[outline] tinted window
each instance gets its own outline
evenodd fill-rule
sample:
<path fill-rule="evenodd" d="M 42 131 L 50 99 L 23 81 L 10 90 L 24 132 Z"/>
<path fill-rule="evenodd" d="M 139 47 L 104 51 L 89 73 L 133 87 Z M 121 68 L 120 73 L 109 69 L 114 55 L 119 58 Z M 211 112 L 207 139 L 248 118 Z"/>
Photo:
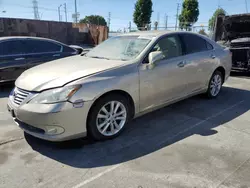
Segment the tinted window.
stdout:
<path fill-rule="evenodd" d="M 72 51 L 72 53 L 77 51 L 69 47 L 65 46 L 63 48 L 63 52 L 67 52 L 71 53 Z"/>
<path fill-rule="evenodd" d="M 16 41 L 12 40 L 14 41 L 8 41 L 0 43 L 0 55 L 15 55 L 24 54 L 24 48 L 23 43 L 19 40 L 14 40 Z"/>
<path fill-rule="evenodd" d="M 30 39 L 25 42 L 27 47 L 26 49 L 27 53 L 38 53 L 53 52 L 57 52 L 61 50 L 61 45 L 56 44 L 52 42 L 39 40 L 30 40 Z"/>
<path fill-rule="evenodd" d="M 161 51 L 165 57 L 167 59 L 177 57 L 182 55 L 182 51 L 181 44 L 179 38 L 180 37 L 174 36 L 170 36 L 159 40 L 159 41 L 154 47 L 152 51 Z"/>
<path fill-rule="evenodd" d="M 195 35 L 189 34 L 183 34 L 185 35 L 181 35 L 185 48 L 186 55 L 187 54 L 198 52 L 209 50 L 208 49 L 206 40 L 202 39 L 202 38 Z"/>

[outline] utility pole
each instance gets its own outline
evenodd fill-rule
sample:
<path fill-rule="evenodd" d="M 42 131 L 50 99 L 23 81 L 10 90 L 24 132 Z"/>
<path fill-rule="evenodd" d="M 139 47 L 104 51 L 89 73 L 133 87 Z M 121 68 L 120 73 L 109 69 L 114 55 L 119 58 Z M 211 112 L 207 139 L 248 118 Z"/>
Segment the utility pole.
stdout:
<path fill-rule="evenodd" d="M 34 0 L 32 1 L 33 5 L 34 19 L 39 20 L 40 19 L 39 16 L 38 5 L 38 1 L 36 0 Z"/>
<path fill-rule="evenodd" d="M 67 7 L 66 3 L 64 3 L 64 7 L 65 15 L 65 20 L 67 23 Z"/>
<path fill-rule="evenodd" d="M 108 27 L 110 30 L 111 17 L 111 12 L 109 12 L 108 15 Z"/>
<path fill-rule="evenodd" d="M 58 10 L 59 22 L 61 21 L 61 16 L 60 9 L 62 5 L 60 5 L 59 7 L 58 5 Z"/>
<path fill-rule="evenodd" d="M 131 20 L 129 23 L 129 32 L 131 32 Z"/>
<path fill-rule="evenodd" d="M 247 14 L 248 12 L 248 5 L 247 0 L 245 0 L 246 12 Z"/>
<path fill-rule="evenodd" d="M 177 26 L 178 22 L 179 14 L 180 3 L 177 3 L 177 10 L 176 19 L 175 30 L 177 30 Z"/>
<path fill-rule="evenodd" d="M 165 28 L 167 31 L 168 23 L 168 15 L 165 15 Z"/>
<path fill-rule="evenodd" d="M 157 16 L 157 20 L 159 26 L 160 20 L 160 13 L 158 11 Z"/>
<path fill-rule="evenodd" d="M 79 22 L 78 21 L 78 17 L 77 8 L 77 4 L 76 0 L 75 1 L 75 23 Z"/>

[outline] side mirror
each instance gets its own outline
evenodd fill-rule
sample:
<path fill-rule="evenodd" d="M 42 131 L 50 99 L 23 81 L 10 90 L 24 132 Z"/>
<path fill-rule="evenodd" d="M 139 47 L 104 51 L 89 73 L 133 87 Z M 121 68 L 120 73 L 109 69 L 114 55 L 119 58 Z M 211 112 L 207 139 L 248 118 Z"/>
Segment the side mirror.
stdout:
<path fill-rule="evenodd" d="M 151 52 L 149 55 L 149 64 L 153 64 L 158 61 L 164 59 L 165 56 L 164 56 L 162 52 L 158 51 L 154 51 L 156 52 Z"/>

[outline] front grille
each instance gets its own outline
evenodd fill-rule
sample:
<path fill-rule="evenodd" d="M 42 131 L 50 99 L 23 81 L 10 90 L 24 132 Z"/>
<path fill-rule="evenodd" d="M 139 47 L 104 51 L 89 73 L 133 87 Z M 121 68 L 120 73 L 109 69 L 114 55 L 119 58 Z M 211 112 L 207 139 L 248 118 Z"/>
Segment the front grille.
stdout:
<path fill-rule="evenodd" d="M 29 92 L 16 87 L 13 92 L 13 99 L 15 100 L 13 100 L 16 105 L 20 105 L 31 93 Z"/>

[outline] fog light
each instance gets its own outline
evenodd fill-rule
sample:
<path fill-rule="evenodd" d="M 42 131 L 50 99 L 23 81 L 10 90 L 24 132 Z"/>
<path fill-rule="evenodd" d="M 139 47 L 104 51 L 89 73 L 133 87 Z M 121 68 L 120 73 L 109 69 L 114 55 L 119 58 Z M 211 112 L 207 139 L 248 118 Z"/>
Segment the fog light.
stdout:
<path fill-rule="evenodd" d="M 46 134 L 51 135 L 55 135 L 62 134 L 64 131 L 65 130 L 61 127 L 57 126 L 46 126 Z"/>

